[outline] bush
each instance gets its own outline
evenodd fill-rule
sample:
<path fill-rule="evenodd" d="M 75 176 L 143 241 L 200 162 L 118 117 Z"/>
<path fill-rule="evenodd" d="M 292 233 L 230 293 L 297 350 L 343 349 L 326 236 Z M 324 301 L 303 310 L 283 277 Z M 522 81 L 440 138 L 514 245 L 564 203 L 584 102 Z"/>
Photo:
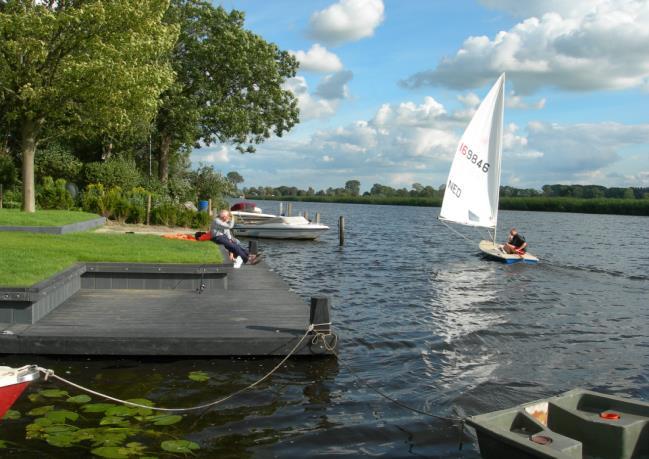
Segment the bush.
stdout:
<path fill-rule="evenodd" d="M 76 182 L 83 165 L 81 161 L 68 150 L 59 145 L 54 144 L 45 149 L 37 151 L 34 160 L 34 173 L 37 178 L 50 176 L 56 179 L 61 178 L 71 182 Z"/>
<path fill-rule="evenodd" d="M 43 180 L 42 184 L 37 191 L 37 197 L 36 201 L 40 208 L 45 209 L 68 210 L 74 207 L 74 201 L 71 195 L 66 188 L 66 180 L 61 178 L 54 181 L 52 177 L 46 176 Z"/>
<path fill-rule="evenodd" d="M 22 192 L 18 188 L 8 189 L 10 190 L 4 189 L 3 192 L 3 207 L 8 209 L 13 208 L 22 208 Z"/>
<path fill-rule="evenodd" d="M 146 220 L 146 213 L 148 197 L 150 193 L 142 187 L 138 187 L 131 189 L 126 195 L 129 205 L 128 219 L 126 220 L 131 223 L 143 224 Z"/>
<path fill-rule="evenodd" d="M 129 201 L 123 194 L 121 188 L 116 186 L 111 188 L 105 196 L 106 208 L 108 212 L 108 217 L 118 221 L 120 223 L 124 223 L 129 215 L 130 205 Z"/>
<path fill-rule="evenodd" d="M 17 181 L 18 176 L 18 172 L 16 167 L 11 157 L 7 155 L 0 153 L 0 184 L 2 184 L 5 189 L 14 185 Z"/>
<path fill-rule="evenodd" d="M 184 227 L 191 227 L 193 223 L 193 217 L 196 212 L 195 211 L 183 208 L 179 208 L 177 212 L 177 216 L 176 225 Z"/>
<path fill-rule="evenodd" d="M 100 183 L 88 185 L 82 194 L 81 201 L 82 209 L 87 212 L 99 214 L 107 218 L 109 215 L 106 199 L 105 187 Z"/>
<path fill-rule="evenodd" d="M 199 229 L 205 228 L 209 226 L 211 222 L 211 218 L 207 212 L 194 212 L 191 227 Z"/>
<path fill-rule="evenodd" d="M 115 187 L 119 187 L 123 189 L 129 189 L 140 184 L 142 179 L 134 161 L 118 157 L 114 157 L 104 162 L 95 162 L 89 163 L 84 166 L 83 173 L 84 183 L 88 184 L 101 183 L 107 190 Z"/>
<path fill-rule="evenodd" d="M 152 212 L 152 224 L 158 224 L 168 226 L 175 226 L 177 221 L 178 207 L 175 203 L 168 201 L 164 201 L 153 208 Z"/>

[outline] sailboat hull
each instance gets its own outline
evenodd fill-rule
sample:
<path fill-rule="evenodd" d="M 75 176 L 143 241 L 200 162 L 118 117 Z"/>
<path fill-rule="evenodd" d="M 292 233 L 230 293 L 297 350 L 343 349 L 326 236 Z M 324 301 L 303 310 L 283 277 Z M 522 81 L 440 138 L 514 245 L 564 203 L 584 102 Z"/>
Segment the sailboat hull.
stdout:
<path fill-rule="evenodd" d="M 495 244 L 491 241 L 485 240 L 481 240 L 479 246 L 480 250 L 488 257 L 507 264 L 519 263 L 534 264 L 539 262 L 538 258 L 529 253 L 525 253 L 524 255 L 512 254 L 505 253 L 500 244 Z"/>

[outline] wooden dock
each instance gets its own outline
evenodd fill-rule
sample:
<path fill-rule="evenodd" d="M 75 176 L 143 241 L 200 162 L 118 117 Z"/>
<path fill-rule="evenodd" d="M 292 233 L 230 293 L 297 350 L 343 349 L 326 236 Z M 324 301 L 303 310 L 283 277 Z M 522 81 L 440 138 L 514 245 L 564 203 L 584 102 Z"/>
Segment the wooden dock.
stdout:
<path fill-rule="evenodd" d="M 85 269 L 75 268 L 81 277 L 78 290 L 42 316 L 34 315 L 33 323 L 0 323 L 0 353 L 11 354 L 171 356 L 273 356 L 286 355 L 304 335 L 310 323 L 328 322 L 329 304 L 326 298 L 313 298 L 310 305 L 290 291 L 286 283 L 262 263 L 254 266 L 245 266 L 237 270 L 228 265 L 192 266 L 193 270 L 178 270 L 161 265 L 89 264 Z M 314 344 L 309 336 L 297 352 L 302 355 L 322 355 L 331 354 L 320 341 Z M 31 291 L 15 293 L 34 302 L 43 300 L 48 295 Z M 19 303 L 10 299 L 3 288 L 5 304 L 17 308 Z M 15 313 L 14 317 L 31 317 Z M 57 295 L 50 293 L 48 300 Z M 322 330 L 330 330 L 326 324 Z"/>

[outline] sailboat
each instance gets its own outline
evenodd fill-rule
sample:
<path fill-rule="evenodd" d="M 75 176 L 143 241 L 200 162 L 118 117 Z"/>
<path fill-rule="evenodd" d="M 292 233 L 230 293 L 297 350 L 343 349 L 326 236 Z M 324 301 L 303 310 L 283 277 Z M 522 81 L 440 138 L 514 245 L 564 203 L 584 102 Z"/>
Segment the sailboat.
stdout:
<path fill-rule="evenodd" d="M 509 264 L 518 262 L 537 263 L 538 258 L 528 253 L 520 254 L 511 254 L 504 252 L 502 244 L 496 244 L 496 236 L 501 168 L 504 106 L 505 73 L 502 73 L 480 105 L 460 139 L 449 173 L 439 218 L 441 220 L 468 226 L 488 228 L 491 240 L 482 240 L 479 244 L 479 249 L 489 257 Z"/>

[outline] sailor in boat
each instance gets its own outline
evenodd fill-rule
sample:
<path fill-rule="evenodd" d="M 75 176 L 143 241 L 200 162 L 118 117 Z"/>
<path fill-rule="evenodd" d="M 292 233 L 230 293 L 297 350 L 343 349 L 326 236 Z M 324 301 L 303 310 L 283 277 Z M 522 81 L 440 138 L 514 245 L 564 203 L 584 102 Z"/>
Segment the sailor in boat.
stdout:
<path fill-rule="evenodd" d="M 231 259 L 234 259 L 234 268 L 239 268 L 244 264 L 256 264 L 261 260 L 258 256 L 249 254 L 247 250 L 240 245 L 238 240 L 233 236 L 231 231 L 234 225 L 234 221 L 231 214 L 227 209 L 222 209 L 212 222 L 210 230 L 211 240 L 216 244 L 223 245 L 230 254 Z"/>
<path fill-rule="evenodd" d="M 527 243 L 524 237 L 520 234 L 518 232 L 515 227 L 510 230 L 508 241 L 503 245 L 503 249 L 506 253 L 513 254 L 524 255 L 526 251 Z"/>

